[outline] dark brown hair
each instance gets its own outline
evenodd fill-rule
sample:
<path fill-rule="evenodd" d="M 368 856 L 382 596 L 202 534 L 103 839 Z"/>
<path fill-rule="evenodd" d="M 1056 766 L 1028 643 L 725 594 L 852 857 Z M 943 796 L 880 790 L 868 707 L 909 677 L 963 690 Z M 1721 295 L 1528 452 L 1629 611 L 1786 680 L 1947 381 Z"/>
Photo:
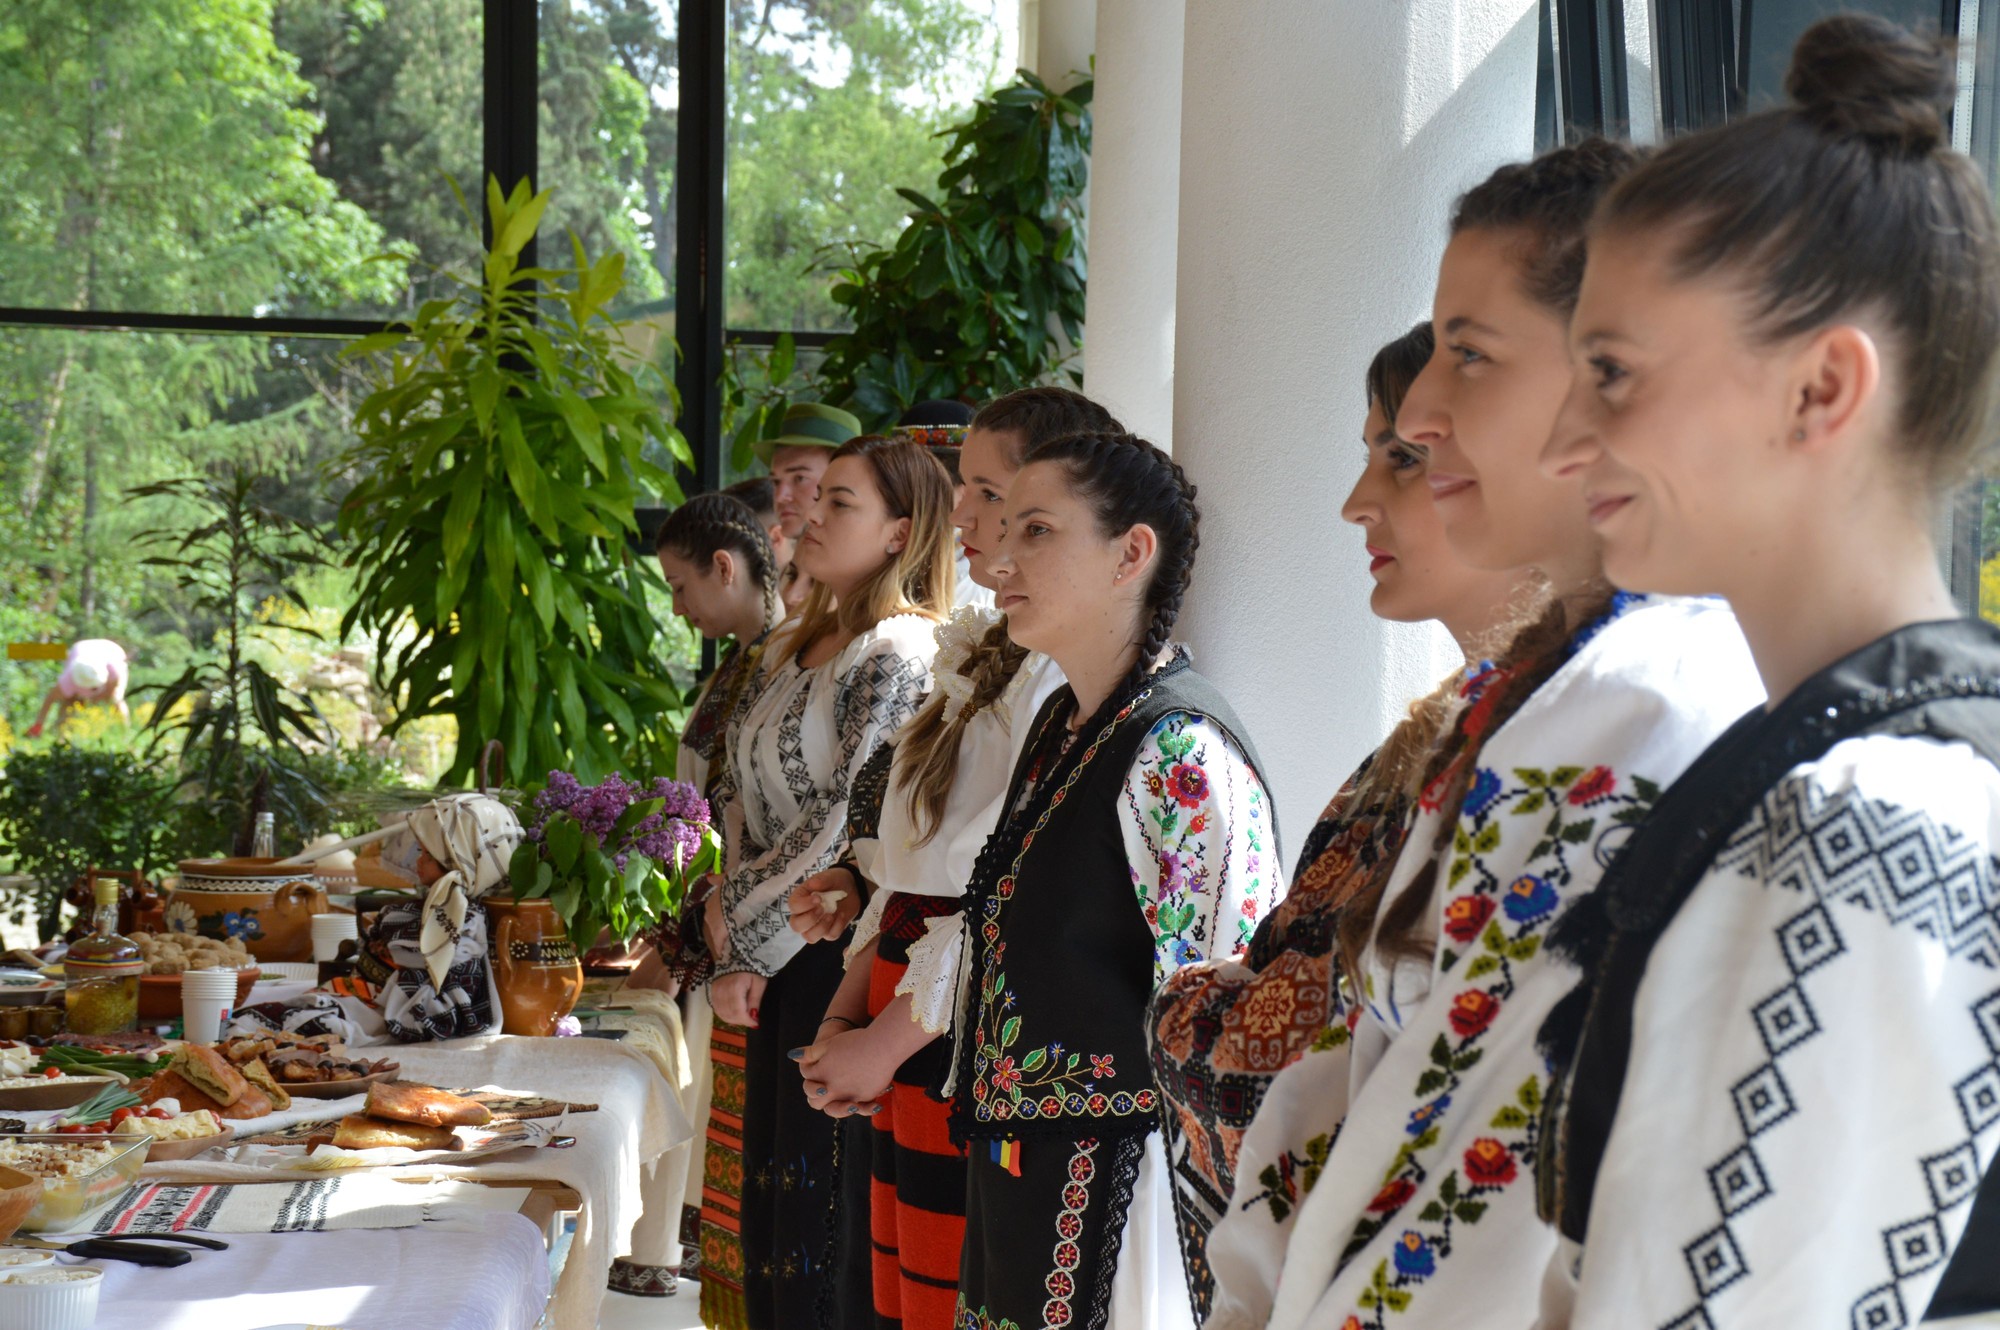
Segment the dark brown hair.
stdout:
<path fill-rule="evenodd" d="M 1004 618 L 993 624 L 958 669 L 959 674 L 974 681 L 970 697 L 950 718 L 946 716 L 947 697 L 940 691 L 911 722 L 898 741 L 896 787 L 906 792 L 913 821 L 925 844 L 936 834 L 958 768 L 962 730 L 974 715 L 996 703 L 1019 670 L 1028 653 L 1008 637 Z M 1123 433 L 1123 427 L 1106 409 L 1081 394 L 1057 386 L 1018 390 L 988 403 L 974 417 L 969 429 L 988 430 L 1004 439 L 1010 465 L 1018 469 L 1028 451 L 1062 436 L 1086 433 Z"/>
<path fill-rule="evenodd" d="M 1432 357 L 1435 346 L 1435 338 L 1430 322 L 1418 322 L 1408 332 L 1380 348 L 1370 362 L 1365 375 L 1366 402 L 1371 405 L 1379 403 L 1392 427 L 1408 390 Z"/>
<path fill-rule="evenodd" d="M 1157 555 L 1141 601 L 1147 617 L 1134 664 L 1122 686 L 1106 701 L 1107 707 L 1144 680 L 1167 645 L 1190 582 L 1200 538 L 1196 487 L 1169 455 L 1145 440 L 1123 432 L 1069 435 L 1032 449 L 1023 463 L 1059 462 L 1065 465 L 1072 491 L 1092 510 L 1100 535 L 1113 538 L 1141 524 L 1151 528 L 1157 539 Z"/>
<path fill-rule="evenodd" d="M 742 502 L 767 528 L 777 523 L 775 492 L 775 484 L 770 476 L 757 476 L 737 482 L 724 488 L 719 492 Z"/>
<path fill-rule="evenodd" d="M 1568 316 L 1576 307 L 1585 265 L 1586 238 L 1592 216 L 1608 189 L 1642 160 L 1636 148 L 1593 136 L 1575 144 L 1551 150 L 1527 162 L 1506 165 L 1457 200 L 1451 222 L 1451 234 L 1472 230 L 1516 233 L 1520 243 L 1518 256 L 1524 292 L 1537 302 Z"/>
<path fill-rule="evenodd" d="M 701 568 L 711 566 L 716 553 L 727 550 L 741 561 L 764 600 L 766 628 L 782 618 L 779 596 L 779 570 L 763 524 L 755 513 L 741 501 L 723 492 L 692 496 L 669 514 L 656 533 L 656 551 L 671 553 Z"/>
<path fill-rule="evenodd" d="M 1610 192 L 1597 221 L 1605 231 L 1671 231 L 1671 269 L 1681 281 L 1720 275 L 1738 284 L 1750 304 L 1750 336 L 1774 344 L 1856 317 L 1881 321 L 1901 392 L 1897 433 L 1935 490 L 1956 484 L 1987 439 L 2000 323 L 2000 248 L 1989 190 L 1971 160 L 1950 149 L 1944 119 L 1956 96 L 1956 63 L 1948 46 L 1873 16 L 1845 15 L 1816 22 L 1797 42 L 1786 81 L 1789 103 L 1676 142 Z"/>
<path fill-rule="evenodd" d="M 1027 452 L 1039 444 L 1069 435 L 1088 434 L 1123 434 L 1125 428 L 1104 407 L 1075 391 L 1056 386 L 1041 386 L 1017 390 L 987 403 L 975 414 L 969 428 L 1009 436 L 1009 462 L 1019 469 Z"/>

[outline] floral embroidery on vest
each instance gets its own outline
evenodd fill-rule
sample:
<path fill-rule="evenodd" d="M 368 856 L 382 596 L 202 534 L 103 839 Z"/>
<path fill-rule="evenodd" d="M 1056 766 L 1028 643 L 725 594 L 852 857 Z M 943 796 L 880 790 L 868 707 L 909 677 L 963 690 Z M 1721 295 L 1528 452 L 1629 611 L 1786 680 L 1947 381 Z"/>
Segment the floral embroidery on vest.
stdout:
<path fill-rule="evenodd" d="M 1152 1113 L 1159 1105 L 1155 1090 L 1104 1092 L 1097 1084 L 1117 1075 L 1111 1055 L 1087 1055 L 1066 1051 L 1059 1042 L 1037 1047 L 1021 1045 L 1022 1017 L 1007 1014 L 1018 1003 L 1004 973 L 1005 944 L 1000 941 L 1002 913 L 1014 892 L 1017 875 L 1036 838 L 1114 731 L 1152 692 L 1149 687 L 1116 713 L 1093 739 L 1022 842 L 1015 859 L 982 908 L 981 936 L 987 948 L 981 972 L 977 1024 L 974 1030 L 974 1076 L 971 1090 L 975 1120 L 981 1123 L 1073 1115 L 1126 1117 Z"/>
<path fill-rule="evenodd" d="M 1430 1064 L 1415 1082 L 1404 1141 L 1341 1256 L 1343 1266 L 1392 1224 L 1402 1230 L 1390 1256 L 1378 1262 L 1349 1324 L 1365 1330 L 1384 1330 L 1387 1313 L 1407 1311 L 1417 1288 L 1451 1257 L 1456 1226 L 1478 1224 L 1492 1196 L 1534 1172 L 1543 1089 L 1540 1076 L 1529 1076 L 1458 1160 L 1433 1158 L 1461 1079 L 1485 1054 L 1481 1041 L 1513 995 L 1521 972 L 1538 961 L 1546 931 L 1560 912 L 1578 854 L 1607 857 L 1645 814 L 1661 792 L 1655 783 L 1638 776 L 1619 777 L 1609 766 L 1515 769 L 1509 780 L 1488 767 L 1474 771 L 1454 832 L 1441 921 L 1440 976 L 1456 975 L 1457 987 L 1438 986 L 1428 1001 L 1444 1003 L 1450 1034 L 1439 1034 L 1430 1051 Z M 1524 834 L 1538 836 L 1520 872 L 1504 881 L 1487 866 L 1505 839 Z M 1411 1217 L 1404 1212 L 1442 1166 L 1430 1199 Z M 1328 1035 L 1338 1044 L 1347 1032 L 1333 1026 Z"/>

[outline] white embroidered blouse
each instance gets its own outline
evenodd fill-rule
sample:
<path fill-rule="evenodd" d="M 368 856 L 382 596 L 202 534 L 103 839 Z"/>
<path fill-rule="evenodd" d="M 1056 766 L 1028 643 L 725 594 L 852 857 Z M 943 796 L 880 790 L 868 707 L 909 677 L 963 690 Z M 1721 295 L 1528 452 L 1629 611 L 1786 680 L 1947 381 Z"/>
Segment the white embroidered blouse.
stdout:
<path fill-rule="evenodd" d="M 977 857 L 998 822 L 1010 779 L 1032 723 L 1049 696 L 1065 682 L 1060 668 L 1044 654 L 1030 653 L 994 702 L 969 718 L 961 730 L 957 771 L 934 835 L 926 839 L 919 833 L 900 784 L 901 768 L 893 763 L 876 837 L 856 841 L 852 848 L 857 867 L 877 889 L 857 925 L 848 955 L 856 955 L 877 935 L 881 914 L 892 894 L 956 897 L 963 894 Z M 934 675 L 936 688 L 956 702 L 955 685 L 971 683 L 956 672 L 978 640 L 1003 616 L 991 609 L 961 608 L 949 623 L 938 626 Z M 955 960 L 929 948 L 924 953 L 930 971 L 955 974 Z M 934 984 L 920 971 L 917 980 L 904 979 L 911 992 L 928 990 Z M 956 917 L 939 916 L 934 921 L 940 931 L 956 934 Z M 934 1019 L 925 1027 L 940 1034 L 945 1026 Z M 910 963 L 915 970 L 919 957 L 914 948 Z M 899 744 L 896 764 L 904 755 Z"/>
<path fill-rule="evenodd" d="M 1638 996 L 1626 1080 L 1595 1188 L 1579 1283 L 1573 1243 L 1552 1264 L 1543 1324 L 1549 1327 L 1699 1326 L 1722 1330 L 1753 1327 L 1914 1325 L 1924 1313 L 2000 1141 L 2000 770 L 1965 745 L 1891 734 L 1850 738 L 1787 774 L 1733 834 L 1656 945 Z"/>
<path fill-rule="evenodd" d="M 1594 888 L 1633 820 L 1726 727 L 1762 700 L 1761 686 L 1733 615 L 1721 601 L 1630 598 L 1488 739 L 1437 873 L 1428 912 L 1436 941 L 1428 964 L 1387 964 L 1372 951 L 1357 986 L 1334 996 L 1335 1019 L 1304 1057 L 1277 1075 L 1241 1143 L 1236 1194 L 1208 1241 L 1216 1288 L 1209 1330 L 1297 1329 L 1520 1330 L 1533 1325 L 1555 1236 L 1534 1212 L 1532 1140 L 1545 1070 L 1534 1041 L 1546 1012 L 1574 985 L 1575 973 L 1539 954 L 1547 930 L 1569 901 Z M 1420 808 L 1383 900 L 1410 888 L 1440 832 L 1440 810 Z"/>
<path fill-rule="evenodd" d="M 741 823 L 740 842 L 720 891 L 730 936 L 729 956 L 717 964 L 718 975 L 745 971 L 773 976 L 806 944 L 790 927 L 786 904 L 790 891 L 806 878 L 835 864 L 844 851 L 849 784 L 881 742 L 915 714 L 930 687 L 935 622 L 916 613 L 888 617 L 818 667 L 802 668 L 796 653 L 768 662 L 759 692 L 729 736 L 731 762 L 724 796 L 733 804 L 731 824 Z"/>

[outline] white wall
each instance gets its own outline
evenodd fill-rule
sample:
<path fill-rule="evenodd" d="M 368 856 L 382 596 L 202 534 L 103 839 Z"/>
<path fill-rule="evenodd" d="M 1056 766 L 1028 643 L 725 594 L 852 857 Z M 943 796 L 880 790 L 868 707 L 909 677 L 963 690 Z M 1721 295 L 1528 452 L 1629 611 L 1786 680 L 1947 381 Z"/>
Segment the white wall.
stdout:
<path fill-rule="evenodd" d="M 1181 91 L 1185 0 L 1096 0 L 1097 61 L 1091 178 L 1086 331 L 1083 353 L 1086 392 L 1114 411 L 1130 430 L 1172 450 L 1174 350 L 1181 155 Z"/>
<path fill-rule="evenodd" d="M 1361 465 L 1362 373 L 1374 350 L 1426 313 L 1452 199 L 1501 163 L 1532 152 L 1536 0 L 1185 0 L 1173 433 L 1176 453 L 1198 482 L 1205 523 L 1194 589 L 1181 635 L 1193 644 L 1197 665 L 1231 696 L 1261 751 L 1281 814 L 1288 862 L 1324 803 L 1403 711 L 1455 663 L 1441 630 L 1385 625 L 1369 615 L 1362 541 L 1337 512 Z M 1118 241 L 1099 226 L 1096 264 Z M 1103 343 L 1092 319 L 1093 358 Z"/>
<path fill-rule="evenodd" d="M 1090 59 L 1096 47 L 1097 0 L 1020 0 L 1020 64 L 1034 72 L 1058 91 L 1064 90 L 1090 71 Z"/>

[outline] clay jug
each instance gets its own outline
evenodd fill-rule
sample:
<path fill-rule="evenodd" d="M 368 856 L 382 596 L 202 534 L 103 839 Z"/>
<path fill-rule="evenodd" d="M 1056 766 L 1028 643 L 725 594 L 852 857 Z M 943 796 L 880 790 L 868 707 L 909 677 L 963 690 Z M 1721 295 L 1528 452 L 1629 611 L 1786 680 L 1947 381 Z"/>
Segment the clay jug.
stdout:
<path fill-rule="evenodd" d="M 489 948 L 503 1015 L 503 1032 L 512 1035 L 552 1036 L 558 1021 L 573 1010 L 582 993 L 583 975 L 577 952 L 561 920 L 546 899 L 515 900 L 504 896 L 490 896 L 482 901 L 488 916 Z"/>

